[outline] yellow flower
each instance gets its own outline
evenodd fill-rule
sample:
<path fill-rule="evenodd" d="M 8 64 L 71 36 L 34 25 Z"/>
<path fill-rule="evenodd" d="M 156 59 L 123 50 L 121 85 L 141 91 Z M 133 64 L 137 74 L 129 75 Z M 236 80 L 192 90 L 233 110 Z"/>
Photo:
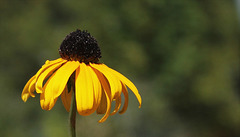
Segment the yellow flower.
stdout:
<path fill-rule="evenodd" d="M 40 70 L 28 81 L 24 88 L 21 96 L 23 101 L 26 102 L 29 97 L 35 97 L 34 91 L 40 95 L 40 103 L 43 110 L 51 110 L 55 104 L 59 96 L 61 96 L 62 103 L 67 111 L 69 111 L 73 92 L 75 93 L 76 105 L 78 113 L 85 116 L 89 115 L 96 111 L 99 114 L 105 114 L 99 122 L 103 122 L 107 119 L 109 115 L 114 115 L 117 111 L 121 114 L 126 111 L 128 104 L 128 92 L 126 86 L 129 87 L 138 99 L 139 107 L 141 107 L 141 97 L 136 87 L 131 81 L 121 74 L 102 63 L 98 63 L 101 53 L 97 42 L 88 32 L 77 30 L 67 35 L 60 47 L 59 52 L 62 58 L 51 61 L 47 60 Z M 125 102 L 120 112 L 119 110 L 122 103 L 121 98 L 122 92 L 124 96 Z M 111 106 L 113 101 L 116 103 L 113 112 L 111 112 Z"/>

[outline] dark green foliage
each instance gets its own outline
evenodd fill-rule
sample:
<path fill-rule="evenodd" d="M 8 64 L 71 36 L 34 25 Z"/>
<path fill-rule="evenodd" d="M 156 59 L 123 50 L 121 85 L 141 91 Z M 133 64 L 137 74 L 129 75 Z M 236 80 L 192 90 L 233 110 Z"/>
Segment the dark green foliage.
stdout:
<path fill-rule="evenodd" d="M 79 136 L 118 137 L 199 137 L 235 137 L 240 136 L 240 77 L 239 68 L 240 56 L 239 42 L 240 34 L 236 3 L 232 0 L 183 0 L 179 1 L 163 0 L 125 0 L 83 1 L 52 0 L 34 1 L 25 0 L 21 1 L 15 0 L 10 1 L 0 0 L 0 7 L 0 53 L 1 64 L 0 71 L 1 100 L 0 107 L 1 111 L 0 130 L 0 136 L 9 137 L 17 136 L 22 137 L 65 137 L 69 134 L 68 121 L 68 114 L 61 103 L 60 98 L 54 108 L 50 111 L 42 111 L 39 102 L 39 96 L 29 99 L 25 104 L 21 99 L 21 92 L 28 79 L 37 72 L 47 59 L 52 60 L 58 58 L 58 49 L 65 36 L 78 28 L 90 32 L 97 40 L 102 52 L 100 61 L 124 74 L 135 83 L 143 98 L 143 104 L 141 109 L 137 108 L 137 102 L 130 92 L 129 108 L 125 114 L 112 116 L 103 124 L 96 123 L 101 117 L 93 115 L 86 117 L 77 115 L 77 132 Z"/>

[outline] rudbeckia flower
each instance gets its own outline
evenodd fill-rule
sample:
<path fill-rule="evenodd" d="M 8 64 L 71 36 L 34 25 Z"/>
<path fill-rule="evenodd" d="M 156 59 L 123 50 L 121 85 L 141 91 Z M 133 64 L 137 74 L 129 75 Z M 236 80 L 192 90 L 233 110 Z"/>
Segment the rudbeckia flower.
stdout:
<path fill-rule="evenodd" d="M 43 66 L 39 70 L 27 83 L 24 88 L 21 96 L 23 101 L 26 102 L 29 97 L 35 97 L 34 91 L 40 95 L 40 105 L 43 110 L 51 110 L 54 106 L 59 96 L 61 96 L 62 103 L 67 111 L 69 112 L 72 98 L 74 97 L 76 101 L 77 112 L 81 115 L 86 116 L 91 114 L 96 111 L 99 114 L 105 114 L 99 122 L 103 122 L 107 119 L 109 115 L 114 115 L 119 111 L 120 114 L 124 113 L 128 106 L 128 93 L 127 86 L 134 93 L 139 103 L 139 109 L 141 106 L 141 97 L 136 87 L 131 81 L 121 74 L 102 63 L 98 63 L 101 56 L 101 52 L 99 47 L 95 38 L 86 31 L 77 30 L 66 36 L 59 49 L 60 58 L 51 61 L 47 60 Z M 115 102 L 115 108 L 111 113 L 111 107 L 113 102 Z M 124 103 L 122 103 L 121 94 L 123 93 L 124 99 Z M 120 111 L 119 110 L 122 104 L 123 105 Z"/>

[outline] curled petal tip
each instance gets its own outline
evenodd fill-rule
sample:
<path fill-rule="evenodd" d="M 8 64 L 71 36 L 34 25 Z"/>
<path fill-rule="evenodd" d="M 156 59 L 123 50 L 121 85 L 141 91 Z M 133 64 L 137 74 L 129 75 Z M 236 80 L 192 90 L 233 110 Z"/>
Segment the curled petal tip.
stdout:
<path fill-rule="evenodd" d="M 41 94 L 42 92 L 42 88 L 41 88 L 37 86 L 36 87 L 36 93 Z M 36 83 L 36 85 L 37 85 L 37 84 Z"/>
<path fill-rule="evenodd" d="M 22 95 L 22 100 L 25 102 L 28 100 L 29 94 L 26 94 Z"/>
<path fill-rule="evenodd" d="M 28 100 L 25 98 L 21 99 L 25 102 Z"/>
<path fill-rule="evenodd" d="M 141 108 L 142 104 L 142 99 L 140 99 L 139 104 L 139 108 Z"/>
<path fill-rule="evenodd" d="M 106 119 L 104 120 L 100 120 L 97 122 L 102 123 L 106 120 Z"/>
<path fill-rule="evenodd" d="M 35 96 L 35 94 L 33 94 L 30 96 L 34 98 Z"/>

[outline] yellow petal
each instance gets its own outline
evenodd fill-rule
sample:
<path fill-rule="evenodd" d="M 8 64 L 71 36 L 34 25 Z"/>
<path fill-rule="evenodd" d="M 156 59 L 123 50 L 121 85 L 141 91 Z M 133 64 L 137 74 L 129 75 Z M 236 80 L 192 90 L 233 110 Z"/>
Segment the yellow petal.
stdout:
<path fill-rule="evenodd" d="M 28 91 L 31 97 L 35 97 L 34 93 L 35 89 L 36 78 L 35 76 L 35 80 L 34 78 L 29 85 Z"/>
<path fill-rule="evenodd" d="M 43 88 L 43 91 L 40 95 L 40 104 L 43 110 L 50 110 L 51 108 L 50 107 L 50 103 L 53 108 L 53 106 L 52 101 L 53 103 L 53 98 L 47 97 L 46 96 L 45 91 L 47 86 L 51 86 L 49 84 L 49 82 L 53 77 L 50 77 L 47 81 Z M 56 74 L 54 72 L 53 76 Z"/>
<path fill-rule="evenodd" d="M 110 115 L 111 105 L 111 100 L 110 102 L 111 98 L 111 94 L 110 91 L 108 91 L 104 90 L 106 97 L 106 101 L 107 107 L 105 115 L 97 122 L 101 123 L 104 122 L 108 117 Z"/>
<path fill-rule="evenodd" d="M 98 114 L 102 114 L 106 113 L 107 109 L 107 101 L 106 96 L 104 91 L 102 91 L 101 101 L 97 109 L 96 113 Z"/>
<path fill-rule="evenodd" d="M 88 66 L 86 67 L 90 70 L 88 70 L 91 76 L 93 84 L 94 100 L 94 110 L 96 110 L 100 103 L 102 94 L 102 87 L 100 82 L 96 74 L 92 68 L 93 67 Z"/>
<path fill-rule="evenodd" d="M 28 91 L 30 83 L 33 81 L 35 81 L 36 77 L 34 74 L 34 76 L 30 78 L 30 79 L 24 87 L 23 92 L 22 90 L 22 95 L 21 96 L 23 101 L 26 102 L 30 95 L 29 90 Z"/>
<path fill-rule="evenodd" d="M 41 73 L 38 78 L 36 82 L 36 92 L 38 93 L 42 93 L 42 86 L 45 79 L 51 75 L 52 75 L 53 72 L 57 69 L 64 63 L 67 61 L 61 61 L 59 62 L 58 62 L 47 68 L 46 69 L 46 70 Z"/>
<path fill-rule="evenodd" d="M 133 83 L 128 79 L 124 76 L 118 72 L 110 68 L 103 64 L 104 68 L 109 71 L 116 76 L 125 84 L 130 88 L 135 95 L 138 100 L 139 104 L 139 109 L 141 107 L 142 101 L 141 97 L 137 89 Z"/>
<path fill-rule="evenodd" d="M 120 96 L 114 101 L 116 101 L 115 105 L 115 109 L 113 111 L 110 115 L 113 115 L 117 113 L 120 108 L 121 104 L 121 96 Z"/>
<path fill-rule="evenodd" d="M 48 108 L 47 105 L 45 103 L 45 96 L 44 92 L 40 94 L 40 105 L 43 110 L 48 110 L 49 106 Z"/>
<path fill-rule="evenodd" d="M 45 63 L 39 70 L 36 74 L 36 78 L 38 79 L 39 75 L 49 67 L 57 63 L 65 61 L 63 62 L 65 62 L 67 61 L 61 58 L 58 58 L 58 59 L 51 61 L 47 60 Z"/>
<path fill-rule="evenodd" d="M 66 63 L 55 72 L 54 73 L 48 80 L 44 86 L 43 88 L 43 92 L 40 97 L 40 99 L 41 107 L 46 110 L 50 110 L 54 106 L 57 99 L 59 95 L 61 95 L 65 87 L 68 80 L 71 75 L 76 69 L 79 65 L 79 62 L 75 61 L 69 61 Z"/>
<path fill-rule="evenodd" d="M 103 95 L 102 93 L 102 99 L 100 104 L 99 107 L 106 106 L 106 110 L 105 108 L 99 108 L 97 112 L 99 113 L 104 112 L 105 114 L 102 118 L 102 119 L 97 122 L 100 122 L 101 123 L 105 121 L 108 117 L 110 113 L 111 107 L 111 99 L 112 101 L 111 97 L 112 99 L 111 94 L 110 87 L 107 80 L 103 75 L 102 73 L 97 70 L 93 68 L 94 72 L 97 74 L 98 78 L 99 79 L 102 86 L 104 90 L 103 89 L 104 93 Z M 105 97 L 107 98 L 103 99 L 105 95 Z M 103 104 L 105 103 L 106 105 Z"/>
<path fill-rule="evenodd" d="M 46 100 L 49 101 L 52 99 L 50 98 L 55 99 L 59 97 L 57 96 L 60 96 L 64 89 L 67 83 L 69 78 L 76 69 L 78 66 L 79 68 L 79 62 L 75 61 L 69 61 L 62 66 L 55 72 L 54 73 L 49 79 L 49 83 L 45 85 L 47 86 L 46 87 L 44 91 L 45 97 Z"/>
<path fill-rule="evenodd" d="M 90 63 L 91 66 L 101 72 L 107 79 L 110 85 L 111 91 L 111 95 L 113 100 L 114 99 L 118 98 L 121 94 L 122 87 L 119 79 L 106 69 L 105 68 L 102 64 L 94 64 Z"/>
<path fill-rule="evenodd" d="M 128 92 L 126 87 L 122 82 L 122 92 L 124 96 L 125 99 L 124 104 L 122 110 L 118 113 L 122 114 L 127 110 L 128 104 Z"/>
<path fill-rule="evenodd" d="M 67 86 L 66 86 L 62 94 L 61 95 L 62 102 L 67 112 L 71 111 L 70 110 L 71 100 L 72 96 L 72 92 L 73 92 L 71 87 L 70 93 L 68 90 Z"/>
<path fill-rule="evenodd" d="M 50 102 L 48 110 L 51 110 L 54 106 L 55 105 L 58 98 L 54 98 L 56 99 L 52 99 Z"/>
<path fill-rule="evenodd" d="M 92 78 L 89 72 L 89 70 L 85 63 L 80 63 L 80 67 L 78 69 L 77 67 L 75 79 L 76 79 L 75 88 L 76 86 L 76 100 L 77 110 L 80 115 L 85 115 L 83 116 L 89 115 L 94 112 L 94 102 L 93 85 Z"/>
<path fill-rule="evenodd" d="M 52 78 L 51 76 L 46 83 L 43 88 L 43 93 L 40 94 L 40 104 L 43 110 L 51 110 L 55 104 L 57 100 L 57 97 L 56 99 L 50 98 L 46 98 L 45 90 L 47 86 L 49 83 L 49 82 Z"/>

